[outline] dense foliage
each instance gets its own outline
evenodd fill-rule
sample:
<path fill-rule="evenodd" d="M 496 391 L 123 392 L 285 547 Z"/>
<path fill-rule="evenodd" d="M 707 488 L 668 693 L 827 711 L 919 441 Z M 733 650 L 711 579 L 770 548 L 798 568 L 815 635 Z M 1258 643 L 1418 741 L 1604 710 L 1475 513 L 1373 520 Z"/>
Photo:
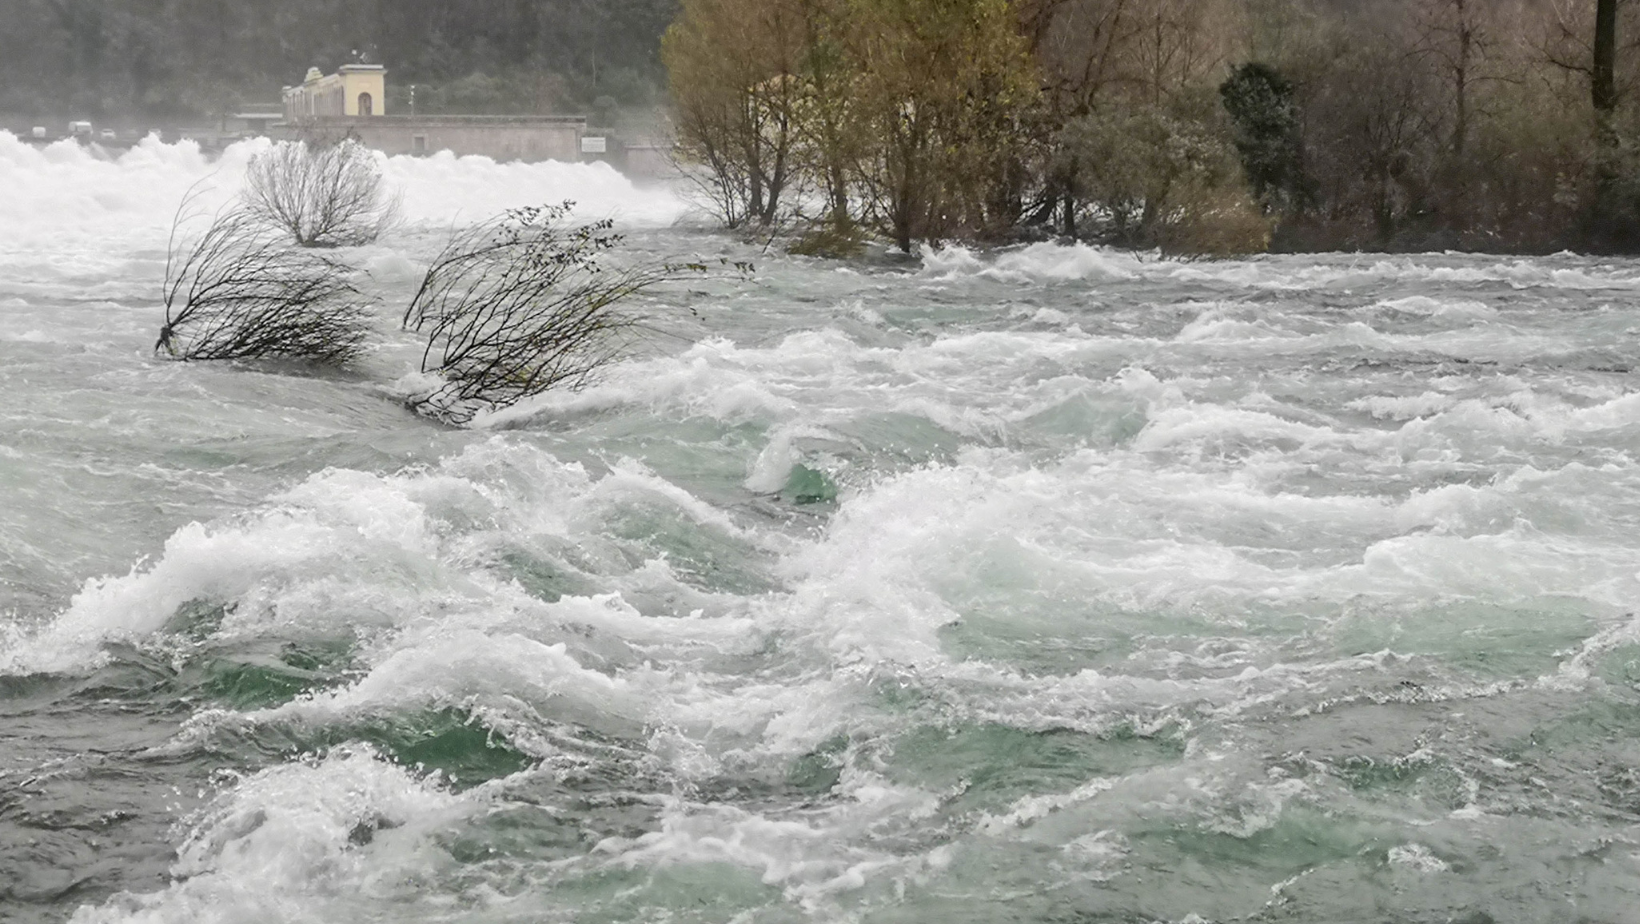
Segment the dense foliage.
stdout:
<path fill-rule="evenodd" d="M 677 0 L 280 0 L 274 3 L 245 0 L 8 0 L 0 30 L 0 112 L 28 116 L 165 118 L 206 116 L 238 110 L 245 102 L 277 101 L 280 86 L 297 83 L 310 65 L 329 71 L 361 54 L 390 68 L 390 106 L 405 111 L 409 84 L 418 83 L 417 111 L 534 112 L 650 103 L 661 81 L 657 58 L 659 36 L 676 12 Z"/>
<path fill-rule="evenodd" d="M 914 241 L 1007 239 L 1049 233 L 1184 252 L 1226 253 L 1266 248 L 1640 249 L 1640 52 L 1631 51 L 1635 12 L 1608 0 L 748 0 L 686 0 L 664 43 L 681 152 L 701 166 L 695 175 L 727 225 L 805 226 L 801 251 L 845 250 L 869 232 L 909 249 Z"/>

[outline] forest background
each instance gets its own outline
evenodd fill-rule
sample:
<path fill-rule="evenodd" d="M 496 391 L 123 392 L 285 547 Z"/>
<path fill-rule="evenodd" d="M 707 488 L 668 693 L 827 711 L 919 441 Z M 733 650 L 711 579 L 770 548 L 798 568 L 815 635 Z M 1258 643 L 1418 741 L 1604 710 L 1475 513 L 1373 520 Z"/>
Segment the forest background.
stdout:
<path fill-rule="evenodd" d="M 388 112 L 407 113 L 409 87 L 415 83 L 417 113 L 520 114 L 652 109 L 664 103 L 665 80 L 658 56 L 661 35 L 678 12 L 676 0 L 24 0 L 0 1 L 0 114 L 157 124 L 211 119 L 251 104 L 278 104 L 281 87 L 300 82 L 310 65 L 329 73 L 360 58 L 389 67 Z"/>
<path fill-rule="evenodd" d="M 669 129 L 724 224 L 756 233 L 788 231 L 800 250 L 847 253 L 874 236 L 910 249 L 918 242 L 1003 241 L 1054 236 L 1187 253 L 1338 249 L 1640 252 L 1640 0 L 461 0 L 7 0 L 0 30 L 0 113 L 151 119 L 208 117 L 275 96 L 314 64 L 328 71 L 362 55 L 391 69 L 389 111 L 404 112 L 414 82 L 419 113 L 654 113 Z M 1597 31 L 1606 36 L 1608 69 L 1596 66 Z"/>
<path fill-rule="evenodd" d="M 1633 4 L 1617 0 L 682 0 L 683 13 L 664 41 L 679 142 L 710 169 L 709 191 L 728 225 L 806 227 L 797 249 L 835 253 L 876 235 L 911 250 L 918 241 L 1019 239 L 1051 235 L 1190 254 L 1339 249 L 1343 250 L 1640 251 L 1640 85 Z"/>

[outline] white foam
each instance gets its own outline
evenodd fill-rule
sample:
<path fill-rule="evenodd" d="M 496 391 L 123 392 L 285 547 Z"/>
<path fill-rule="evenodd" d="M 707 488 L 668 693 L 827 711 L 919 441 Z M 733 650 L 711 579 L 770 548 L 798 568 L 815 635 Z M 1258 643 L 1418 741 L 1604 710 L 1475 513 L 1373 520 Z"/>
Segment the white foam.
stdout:
<path fill-rule="evenodd" d="M 780 491 L 786 484 L 793 470 L 802 459 L 800 440 L 843 441 L 839 435 L 825 428 L 798 422 L 783 425 L 772 432 L 766 445 L 753 461 L 744 484 L 746 489 L 755 493 L 770 494 Z"/>
<path fill-rule="evenodd" d="M 232 201 L 242 187 L 246 164 L 271 143 L 264 139 L 236 142 L 215 158 L 206 156 L 192 140 L 167 145 L 151 135 L 115 158 L 100 158 L 94 149 L 67 140 L 38 148 L 0 130 L 0 178 L 8 192 L 0 201 L 0 249 L 14 253 L 84 246 L 87 253 L 106 249 L 110 240 L 126 242 L 127 246 L 164 248 L 172 218 L 191 192 L 198 195 L 191 210 L 205 215 Z M 665 189 L 639 189 L 607 165 L 552 162 L 499 164 L 485 157 L 457 157 L 444 153 L 424 158 L 378 156 L 390 188 L 403 194 L 404 217 L 410 222 L 439 228 L 487 219 L 505 209 L 573 200 L 582 219 L 613 218 L 624 227 L 667 226 L 683 216 L 689 207 Z"/>
<path fill-rule="evenodd" d="M 1405 868 L 1424 875 L 1450 871 L 1451 867 L 1426 846 L 1415 843 L 1391 847 L 1387 852 L 1387 862 L 1392 866 Z"/>
<path fill-rule="evenodd" d="M 1453 407 L 1457 401 L 1451 396 L 1430 391 L 1426 391 L 1418 395 L 1392 396 L 1370 396 L 1351 400 L 1347 406 L 1363 411 L 1378 419 L 1406 420 L 1430 416 Z"/>
<path fill-rule="evenodd" d="M 835 900 L 866 886 L 870 880 L 940 868 L 950 861 L 944 853 L 904 856 L 858 843 L 869 830 L 882 828 L 885 818 L 914 818 L 930 813 L 938 802 L 934 795 L 911 788 L 890 785 L 871 775 L 862 775 L 848 786 L 849 799 L 817 813 L 805 813 L 788 818 L 769 816 L 728 805 L 700 805 L 671 801 L 662 817 L 658 830 L 631 840 L 612 840 L 598 846 L 611 856 L 609 864 L 626 868 L 721 863 L 754 870 L 765 885 L 780 886 L 789 900 L 811 913 L 836 916 Z"/>
<path fill-rule="evenodd" d="M 1514 289 L 1640 290 L 1640 274 L 1621 264 L 1605 264 L 1566 254 L 1534 259 L 1430 255 L 1405 258 L 1264 256 L 1217 261 L 1184 261 L 1083 244 L 1039 243 L 987 253 L 956 246 L 922 253 L 924 279 L 942 283 L 977 277 L 1016 283 L 1052 284 L 1070 281 L 1108 281 L 1139 280 L 1208 283 L 1273 291 L 1344 290 L 1394 283 L 1468 284 L 1499 283 Z M 1416 297 L 1378 303 L 1384 308 L 1454 320 L 1487 321 L 1496 316 L 1488 306 L 1472 300 L 1422 301 Z"/>
<path fill-rule="evenodd" d="M 1039 243 L 990 255 L 983 255 L 963 246 L 951 246 L 938 250 L 922 251 L 923 271 L 929 278 L 950 280 L 968 276 L 986 276 L 1002 281 L 1061 281 L 1094 278 L 1130 279 L 1139 275 L 1140 263 L 1132 254 L 1112 249 L 1081 244 L 1069 245 Z"/>
<path fill-rule="evenodd" d="M 367 747 L 336 750 L 327 757 L 277 765 L 240 781 L 193 817 L 172 869 L 176 882 L 158 892 L 142 895 L 122 893 L 101 907 L 82 906 L 72 919 L 77 924 L 157 924 L 164 922 L 215 924 L 267 918 L 275 909 L 282 920 L 367 916 L 383 904 L 409 898 L 418 880 L 436 871 L 441 853 L 428 842 L 428 835 L 482 809 L 482 800 L 456 797 L 380 759 Z M 360 830 L 371 833 L 369 851 L 360 848 Z"/>
<path fill-rule="evenodd" d="M 1375 304 L 1369 309 L 1417 315 L 1445 320 L 1490 322 L 1499 316 L 1497 309 L 1483 302 L 1464 299 L 1444 299 L 1420 295 L 1383 301 Z"/>
<path fill-rule="evenodd" d="M 469 550 L 501 535 L 596 536 L 629 504 L 642 504 L 671 510 L 729 538 L 746 538 L 729 517 L 634 463 L 617 464 L 605 478 L 593 479 L 580 467 L 498 437 L 446 460 L 438 470 L 382 476 L 347 470 L 322 471 L 252 512 L 215 522 L 185 526 L 168 539 L 158 559 L 123 576 L 90 580 L 62 613 L 35 632 L 15 635 L 0 651 L 0 671 L 14 673 L 83 671 L 102 662 L 101 646 L 112 640 L 141 641 L 165 626 L 182 604 L 199 599 L 231 608 L 218 632 L 229 635 L 402 626 L 453 609 L 494 607 L 499 591 L 470 574 Z"/>

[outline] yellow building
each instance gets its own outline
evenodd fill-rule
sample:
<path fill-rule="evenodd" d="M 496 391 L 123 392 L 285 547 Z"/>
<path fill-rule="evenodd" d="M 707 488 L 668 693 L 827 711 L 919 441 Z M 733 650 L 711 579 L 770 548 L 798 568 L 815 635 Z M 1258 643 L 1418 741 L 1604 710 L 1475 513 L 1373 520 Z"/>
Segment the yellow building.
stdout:
<path fill-rule="evenodd" d="M 344 64 L 335 75 L 325 75 L 317 68 L 310 68 L 301 86 L 283 88 L 284 121 L 269 130 L 271 136 L 283 140 L 351 137 L 369 147 L 391 155 L 424 156 L 447 150 L 458 156 L 481 155 L 500 161 L 581 160 L 587 120 L 585 116 L 387 115 L 385 108 L 385 67 L 373 64 Z"/>
<path fill-rule="evenodd" d="M 286 122 L 301 122 L 317 118 L 382 116 L 386 114 L 385 83 L 385 69 L 382 65 L 350 64 L 341 67 L 335 75 L 323 75 L 317 67 L 308 69 L 303 85 L 283 88 L 283 103 Z"/>

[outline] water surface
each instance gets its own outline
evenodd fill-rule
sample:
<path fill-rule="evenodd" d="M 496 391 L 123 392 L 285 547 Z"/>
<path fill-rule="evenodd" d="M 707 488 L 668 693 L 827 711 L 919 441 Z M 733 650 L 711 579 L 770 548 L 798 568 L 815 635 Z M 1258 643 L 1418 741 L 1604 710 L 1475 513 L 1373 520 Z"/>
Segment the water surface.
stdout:
<path fill-rule="evenodd" d="M 152 358 L 166 238 L 178 201 L 201 180 L 203 210 L 231 199 L 252 144 L 210 163 L 191 148 L 147 142 L 115 160 L 67 144 L 35 150 L 1 133 L 0 301 L 0 917 L 29 922 L 1036 922 L 1626 922 L 1640 896 L 1640 391 L 1634 387 L 1640 265 L 1576 257 L 1340 256 L 1183 263 L 1088 247 L 1047 245 L 846 264 L 783 256 L 695 228 L 674 192 L 634 188 L 605 167 L 392 159 L 410 223 L 380 245 L 341 252 L 380 298 L 380 348 L 346 374 L 255 364 L 176 364 Z M 567 199 L 630 230 L 630 257 L 753 260 L 753 280 L 697 279 L 650 293 L 658 334 L 590 389 L 550 396 L 455 431 L 414 417 L 397 401 L 420 350 L 395 321 L 446 229 L 505 207 Z"/>

